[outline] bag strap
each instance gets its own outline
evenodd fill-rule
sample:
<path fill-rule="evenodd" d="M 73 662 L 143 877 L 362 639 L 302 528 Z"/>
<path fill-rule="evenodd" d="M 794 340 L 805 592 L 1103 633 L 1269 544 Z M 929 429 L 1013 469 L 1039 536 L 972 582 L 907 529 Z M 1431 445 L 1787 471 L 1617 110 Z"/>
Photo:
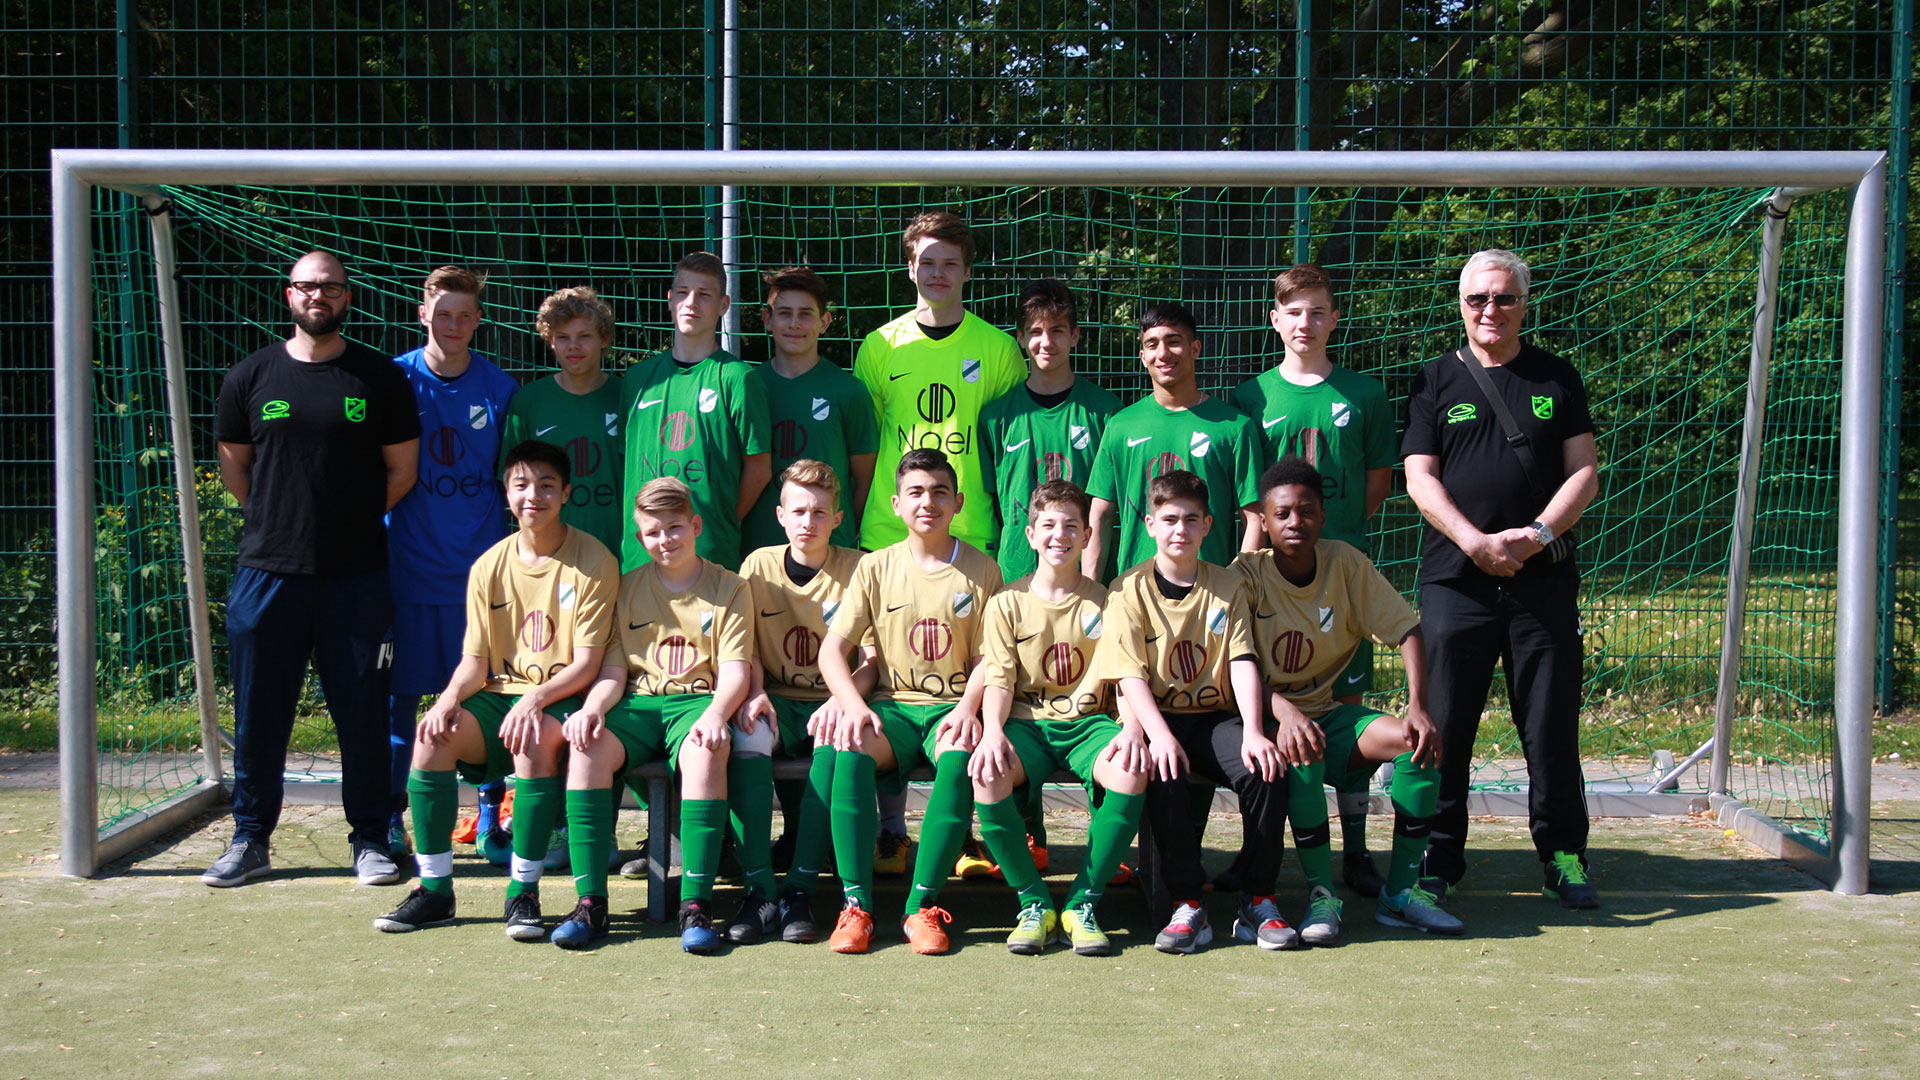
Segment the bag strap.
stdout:
<path fill-rule="evenodd" d="M 1528 482 L 1536 498 L 1544 503 L 1551 498 L 1552 490 L 1544 482 L 1528 439 L 1518 426 L 1502 395 L 1497 391 L 1483 366 L 1465 350 L 1456 350 L 1454 356 L 1461 361 L 1490 403 L 1503 432 L 1507 443 L 1518 459 Z"/>

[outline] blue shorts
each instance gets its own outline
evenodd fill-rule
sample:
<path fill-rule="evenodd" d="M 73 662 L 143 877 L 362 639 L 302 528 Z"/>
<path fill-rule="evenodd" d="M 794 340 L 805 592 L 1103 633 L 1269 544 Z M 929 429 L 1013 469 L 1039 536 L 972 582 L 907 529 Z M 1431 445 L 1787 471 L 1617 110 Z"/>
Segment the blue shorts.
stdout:
<path fill-rule="evenodd" d="M 430 605 L 399 603 L 394 607 L 391 694 L 402 697 L 436 695 L 444 690 L 460 660 L 465 626 L 464 605 Z"/>

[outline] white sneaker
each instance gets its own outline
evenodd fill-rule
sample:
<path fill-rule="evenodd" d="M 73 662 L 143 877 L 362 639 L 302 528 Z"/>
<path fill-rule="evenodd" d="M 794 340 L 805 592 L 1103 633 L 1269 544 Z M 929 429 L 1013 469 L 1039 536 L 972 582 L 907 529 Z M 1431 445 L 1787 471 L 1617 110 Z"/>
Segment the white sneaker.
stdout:
<path fill-rule="evenodd" d="M 1300 938 L 1306 944 L 1312 946 L 1325 946 L 1334 944 L 1338 938 L 1341 927 L 1342 902 L 1336 898 L 1330 890 L 1323 886 L 1316 886 L 1310 891 L 1308 912 L 1300 928 Z"/>
<path fill-rule="evenodd" d="M 1197 902 L 1183 902 L 1178 904 L 1168 925 L 1156 936 L 1155 946 L 1159 951 L 1171 953 L 1190 954 L 1212 942 L 1212 932 L 1204 908 Z"/>

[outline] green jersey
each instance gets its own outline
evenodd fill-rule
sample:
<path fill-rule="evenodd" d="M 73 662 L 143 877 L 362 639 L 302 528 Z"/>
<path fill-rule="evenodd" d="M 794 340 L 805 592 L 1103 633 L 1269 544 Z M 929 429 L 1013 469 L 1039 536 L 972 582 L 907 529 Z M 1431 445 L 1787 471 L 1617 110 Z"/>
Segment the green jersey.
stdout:
<path fill-rule="evenodd" d="M 929 338 L 909 312 L 867 335 L 857 354 L 854 373 L 871 394 L 880 428 L 876 480 L 861 521 L 860 545 L 873 552 L 905 539 L 906 527 L 892 509 L 893 473 L 905 450 L 923 447 L 942 449 L 955 467 L 964 504 L 952 522 L 953 535 L 993 555 L 995 547 L 992 509 L 982 471 L 978 421 L 985 405 L 1020 383 L 1027 376 L 1024 359 L 1012 337 L 969 312 L 946 338 Z"/>
<path fill-rule="evenodd" d="M 1366 553 L 1366 471 L 1391 467 L 1398 461 L 1398 442 L 1387 392 L 1378 380 L 1336 365 L 1322 382 L 1302 386 L 1286 380 L 1277 366 L 1236 386 L 1232 394 L 1233 404 L 1260 426 L 1263 467 L 1290 453 L 1300 456 L 1326 476 L 1324 538 L 1342 540 Z"/>
<path fill-rule="evenodd" d="M 765 390 L 771 426 L 772 481 L 743 523 L 743 552 L 789 542 L 773 513 L 779 498 L 777 477 L 796 460 L 806 458 L 820 461 L 831 467 L 840 481 L 842 521 L 831 537 L 835 546 L 855 548 L 859 517 L 850 511 L 853 491 L 850 457 L 878 452 L 878 434 L 871 397 L 861 383 L 836 365 L 822 359 L 805 373 L 789 379 L 766 363 L 752 369 Z"/>
<path fill-rule="evenodd" d="M 1176 411 L 1163 407 L 1150 396 L 1122 409 L 1109 420 L 1088 484 L 1088 495 L 1113 503 L 1119 520 L 1114 572 L 1121 573 L 1154 555 L 1156 547 L 1145 526 L 1148 484 L 1154 477 L 1176 470 L 1193 471 L 1207 483 L 1213 523 L 1200 551 L 1202 560 L 1228 566 L 1237 552 L 1243 525 L 1240 508 L 1258 502 L 1259 453 L 1256 427 L 1224 399 L 1212 395 L 1191 409 Z"/>
<path fill-rule="evenodd" d="M 743 557 L 737 503 L 744 458 L 771 451 L 765 386 L 744 363 L 723 350 L 689 367 L 681 367 L 666 349 L 629 367 L 623 379 L 623 409 L 627 433 L 623 506 L 630 508 L 642 485 L 660 476 L 675 476 L 687 484 L 704 528 L 695 548 L 700 555 L 731 571 L 738 568 Z M 650 561 L 632 528 L 623 531 L 621 561 L 623 573 Z"/>
<path fill-rule="evenodd" d="M 593 536 L 611 551 L 619 551 L 622 536 L 634 530 L 622 496 L 623 461 L 621 379 L 611 373 L 600 388 L 583 395 L 566 391 L 552 375 L 524 387 L 513 399 L 502 427 L 501 459 L 523 440 L 536 439 L 554 444 L 566 452 L 571 462 L 572 493 L 560 516 L 564 522 Z"/>
<path fill-rule="evenodd" d="M 1038 558 L 1024 535 L 1032 492 L 1041 484 L 1053 480 L 1068 480 L 1085 488 L 1109 418 L 1122 408 L 1117 397 L 1084 377 L 1077 377 L 1062 402 L 1043 408 L 1024 384 L 990 403 L 981 415 L 984 449 L 981 460 L 986 485 L 997 500 L 1001 522 L 997 558 L 1004 579 L 1012 582 L 1036 570 Z"/>

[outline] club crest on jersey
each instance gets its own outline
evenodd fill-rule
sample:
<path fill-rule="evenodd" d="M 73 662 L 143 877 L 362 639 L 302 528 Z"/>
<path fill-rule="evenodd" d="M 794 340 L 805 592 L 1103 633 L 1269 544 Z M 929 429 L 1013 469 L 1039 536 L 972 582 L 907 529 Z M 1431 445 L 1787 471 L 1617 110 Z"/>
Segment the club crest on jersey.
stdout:
<path fill-rule="evenodd" d="M 955 592 L 953 598 L 953 612 L 956 618 L 965 618 L 973 614 L 975 594 L 968 590 L 967 592 Z"/>
<path fill-rule="evenodd" d="M 1207 627 L 1210 634 L 1218 636 L 1224 633 L 1227 625 L 1228 613 L 1226 607 L 1220 606 L 1210 610 L 1207 617 Z"/>
<path fill-rule="evenodd" d="M 618 437 L 618 413 L 603 413 L 603 420 L 607 434 L 611 437 Z"/>
<path fill-rule="evenodd" d="M 1353 414 L 1350 404 L 1343 402 L 1333 402 L 1330 411 L 1333 425 L 1338 428 L 1344 428 L 1350 425 Z"/>
<path fill-rule="evenodd" d="M 1087 425 L 1070 425 L 1070 441 L 1073 448 L 1077 450 L 1083 450 L 1088 447 L 1090 440 L 1090 433 Z"/>
<path fill-rule="evenodd" d="M 1099 639 L 1103 631 L 1103 613 L 1097 610 L 1083 612 L 1080 617 L 1080 624 L 1084 634 L 1087 638 L 1095 640 Z"/>
<path fill-rule="evenodd" d="M 1334 610 L 1330 607 L 1323 606 L 1318 608 L 1319 618 L 1319 628 L 1321 633 L 1329 633 L 1333 630 Z"/>
<path fill-rule="evenodd" d="M 840 600 L 821 601 L 821 609 L 824 622 L 830 626 L 840 607 Z"/>
<path fill-rule="evenodd" d="M 710 632 L 714 623 L 715 613 L 711 608 L 702 612 L 700 616 L 700 633 L 705 634 Z"/>
<path fill-rule="evenodd" d="M 698 396 L 698 408 L 701 413 L 710 413 L 717 407 L 719 396 L 717 390 L 709 387 L 701 390 Z"/>
<path fill-rule="evenodd" d="M 343 406 L 345 418 L 351 422 L 362 422 L 366 416 L 367 403 L 365 398 L 343 397 Z"/>
<path fill-rule="evenodd" d="M 1553 418 L 1554 400 L 1551 396 L 1531 396 L 1532 410 L 1537 418 L 1545 420 Z"/>
<path fill-rule="evenodd" d="M 981 373 L 981 363 L 978 359 L 966 358 L 962 360 L 962 377 L 966 382 L 973 383 L 978 381 Z"/>
<path fill-rule="evenodd" d="M 1209 436 L 1203 432 L 1194 432 L 1190 440 L 1190 450 L 1195 458 L 1204 458 L 1210 450 L 1211 445 Z"/>
<path fill-rule="evenodd" d="M 811 416 L 817 421 L 825 421 L 829 418 L 831 411 L 831 405 L 828 399 L 814 396 L 811 401 Z"/>
<path fill-rule="evenodd" d="M 576 586 L 572 583 L 564 583 L 559 586 L 557 594 L 558 607 L 562 610 L 571 610 L 575 604 L 577 593 Z"/>
<path fill-rule="evenodd" d="M 480 430 L 486 428 L 489 418 L 487 408 L 483 405 L 471 405 L 469 411 L 469 424 L 475 430 Z"/>

